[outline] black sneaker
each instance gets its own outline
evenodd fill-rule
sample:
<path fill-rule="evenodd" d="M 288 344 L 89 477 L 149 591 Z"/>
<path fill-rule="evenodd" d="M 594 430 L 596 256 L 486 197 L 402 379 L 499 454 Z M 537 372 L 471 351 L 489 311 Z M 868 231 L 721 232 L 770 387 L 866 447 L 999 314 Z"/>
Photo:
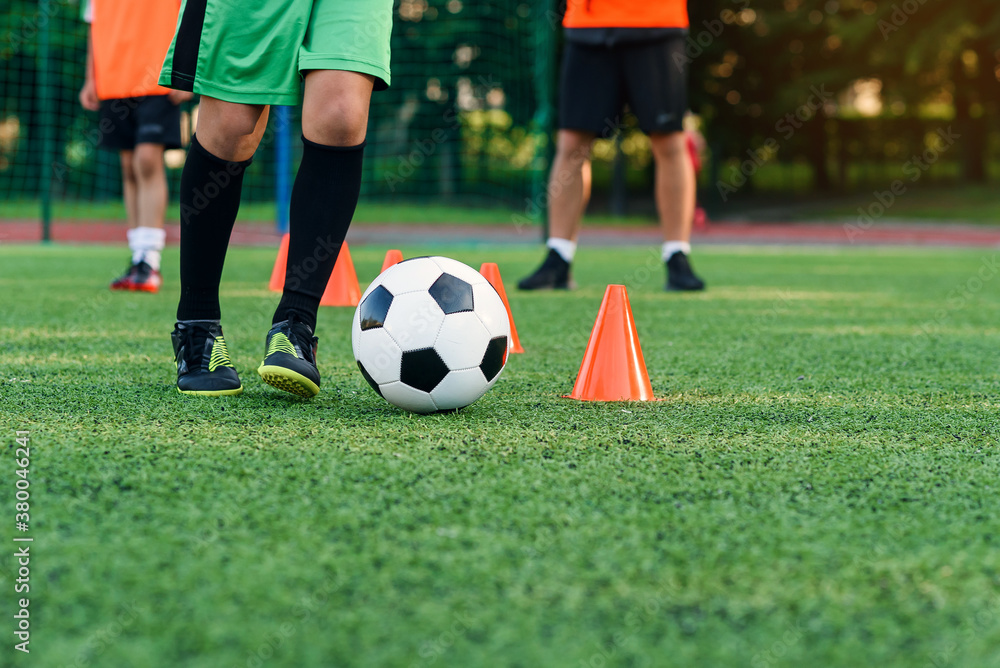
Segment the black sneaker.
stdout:
<path fill-rule="evenodd" d="M 243 392 L 243 388 L 237 373 L 231 361 L 220 324 L 216 321 L 195 320 L 193 321 L 178 321 L 171 336 L 177 368 L 177 388 L 179 392 L 191 395 L 216 396 L 237 395 Z"/>
<path fill-rule="evenodd" d="M 115 279 L 110 285 L 110 290 L 131 290 L 136 273 L 137 265 L 131 264 L 124 274 Z"/>
<path fill-rule="evenodd" d="M 267 336 L 265 357 L 257 371 L 265 382 L 281 390 L 307 398 L 315 396 L 320 390 L 320 377 L 316 364 L 316 358 L 318 339 L 314 336 L 310 327 L 294 318 L 273 325 Z"/>
<path fill-rule="evenodd" d="M 518 289 L 525 290 L 568 289 L 575 289 L 576 285 L 570 274 L 570 263 L 566 262 L 554 249 L 549 249 L 548 254 L 541 266 L 531 275 L 521 280 L 518 284 Z"/>
<path fill-rule="evenodd" d="M 677 251 L 668 259 L 666 263 L 668 278 L 665 286 L 665 290 L 670 291 L 688 291 L 703 290 L 705 287 L 705 283 L 693 273 L 687 256 L 682 251 Z"/>
<path fill-rule="evenodd" d="M 135 291 L 157 293 L 162 285 L 162 277 L 159 271 L 152 268 L 146 261 L 141 261 L 134 266 L 134 273 L 129 290 Z"/>
<path fill-rule="evenodd" d="M 154 269 L 143 260 L 135 264 L 130 265 L 129 269 L 121 276 L 117 278 L 110 284 L 110 289 L 118 291 L 133 291 L 157 293 L 162 285 L 162 277 L 159 271 Z"/>

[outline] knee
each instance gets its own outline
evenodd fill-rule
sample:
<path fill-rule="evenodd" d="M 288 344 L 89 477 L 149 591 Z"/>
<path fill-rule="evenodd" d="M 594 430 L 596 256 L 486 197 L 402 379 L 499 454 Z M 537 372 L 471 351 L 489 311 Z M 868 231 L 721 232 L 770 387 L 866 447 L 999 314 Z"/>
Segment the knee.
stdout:
<path fill-rule="evenodd" d="M 267 107 L 260 105 L 249 105 L 223 102 L 209 98 L 202 103 L 205 108 L 200 114 L 196 136 L 199 142 L 210 154 L 222 159 L 232 161 L 241 161 L 249 159 L 255 151 L 263 133 L 267 117 Z"/>
<path fill-rule="evenodd" d="M 656 134 L 650 136 L 652 151 L 655 159 L 659 161 L 671 161 L 686 157 L 688 152 L 685 133 L 681 131 L 667 134 Z"/>
<path fill-rule="evenodd" d="M 590 158 L 590 146 L 583 146 L 572 149 L 557 150 L 556 159 L 562 164 L 571 168 L 581 168 Z"/>
<path fill-rule="evenodd" d="M 134 160 L 132 172 L 139 181 L 149 181 L 158 177 L 164 171 L 163 164 L 162 151 L 158 150 L 137 150 Z"/>
<path fill-rule="evenodd" d="M 346 95 L 325 100 L 316 108 L 312 109 L 311 117 L 304 124 L 303 132 L 310 141 L 331 146 L 355 146 L 362 143 L 366 136 L 368 116 L 368 100 Z"/>
<path fill-rule="evenodd" d="M 556 154 L 556 159 L 568 166 L 573 167 L 582 167 L 585 162 L 589 160 L 593 141 L 593 137 L 575 134 L 569 135 L 560 135 L 560 140 L 557 145 Z"/>
<path fill-rule="evenodd" d="M 258 132 L 262 114 L 258 108 L 250 105 L 232 105 L 225 109 L 225 116 L 219 128 L 229 142 L 238 142 L 250 139 Z"/>
<path fill-rule="evenodd" d="M 121 162 L 122 179 L 125 184 L 130 185 L 136 183 L 135 163 L 134 159 L 130 158 L 128 159 L 123 159 Z"/>

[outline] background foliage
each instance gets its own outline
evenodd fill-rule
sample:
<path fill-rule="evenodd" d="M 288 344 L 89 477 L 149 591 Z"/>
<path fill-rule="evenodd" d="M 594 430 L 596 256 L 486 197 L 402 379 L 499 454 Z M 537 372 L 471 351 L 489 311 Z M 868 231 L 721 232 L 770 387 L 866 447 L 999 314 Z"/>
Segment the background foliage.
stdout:
<path fill-rule="evenodd" d="M 757 191 L 803 192 L 854 191 L 884 188 L 899 177 L 907 160 L 937 146 L 937 130 L 950 130 L 961 139 L 940 153 L 921 177 L 928 182 L 988 182 L 1000 177 L 1000 133 L 996 121 L 1000 97 L 1000 16 L 987 0 L 959 2 L 844 0 L 724 0 L 712 3 L 690 3 L 692 22 L 687 48 L 692 108 L 710 149 L 702 183 L 705 196 L 730 200 L 732 187 L 740 196 Z M 424 200 L 505 206 L 528 216 L 537 212 L 550 154 L 561 36 L 559 3 L 555 0 L 499 0 L 485 4 L 452 0 L 398 0 L 393 35 L 393 87 L 376 97 L 371 116 L 364 191 L 369 200 Z M 116 158 L 96 149 L 96 119 L 78 106 L 77 93 L 82 82 L 86 35 L 77 0 L 9 0 L 0 11 L 0 193 L 4 199 L 36 199 L 44 186 L 43 165 L 51 163 L 56 199 L 117 199 L 120 186 Z M 598 201 L 610 190 L 613 160 L 618 149 L 626 160 L 624 179 L 634 194 L 649 192 L 652 166 L 647 142 L 633 125 L 626 126 L 620 148 L 610 139 L 595 149 L 595 190 Z M 274 199 L 273 135 L 267 136 L 252 169 L 246 201 Z M 181 157 L 171 161 L 174 186 Z"/>

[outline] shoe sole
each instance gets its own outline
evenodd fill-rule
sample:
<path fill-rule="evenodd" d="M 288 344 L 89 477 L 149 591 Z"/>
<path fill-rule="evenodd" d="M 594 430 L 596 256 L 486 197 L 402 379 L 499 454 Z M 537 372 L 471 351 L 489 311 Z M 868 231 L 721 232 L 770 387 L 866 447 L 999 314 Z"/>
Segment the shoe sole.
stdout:
<path fill-rule="evenodd" d="M 207 396 L 211 397 L 222 396 L 233 396 L 242 394 L 243 390 L 242 384 L 239 388 L 224 390 L 207 391 L 187 390 L 187 391 L 177 388 L 177 391 L 182 394 L 193 396 Z"/>
<path fill-rule="evenodd" d="M 154 286 L 143 284 L 130 284 L 128 285 L 111 285 L 110 288 L 113 291 L 120 291 L 143 292 L 155 294 L 159 292 L 160 286 Z"/>
<path fill-rule="evenodd" d="M 702 291 L 706 288 L 704 286 L 698 287 L 680 287 L 670 284 L 665 287 L 665 291 L 670 292 L 691 292 Z"/>
<path fill-rule="evenodd" d="M 258 373 L 264 382 L 280 390 L 305 398 L 312 398 L 319 393 L 319 386 L 305 376 L 285 367 L 273 365 L 261 365 L 258 369 Z"/>

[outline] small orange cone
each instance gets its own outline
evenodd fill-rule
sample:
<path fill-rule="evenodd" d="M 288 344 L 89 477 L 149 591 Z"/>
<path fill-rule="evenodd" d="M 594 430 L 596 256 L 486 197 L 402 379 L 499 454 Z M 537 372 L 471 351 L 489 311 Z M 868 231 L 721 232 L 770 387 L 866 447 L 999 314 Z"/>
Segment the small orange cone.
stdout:
<path fill-rule="evenodd" d="M 400 262 L 404 259 L 400 250 L 396 249 L 387 250 L 380 272 L 383 272 L 390 267 Z"/>
<path fill-rule="evenodd" d="M 644 361 L 625 286 L 621 285 L 608 285 L 572 392 L 564 397 L 585 401 L 646 401 L 655 400 Z"/>
<path fill-rule="evenodd" d="M 353 262 L 346 240 L 342 246 L 333 272 L 320 302 L 321 306 L 356 306 L 360 303 L 361 292 Z"/>
<path fill-rule="evenodd" d="M 524 353 L 524 350 L 520 343 L 512 314 L 501 277 L 497 263 L 482 263 L 480 272 L 491 284 L 498 292 L 505 306 L 509 320 L 511 335 L 511 344 L 509 347 L 509 353 Z"/>
<path fill-rule="evenodd" d="M 282 292 L 287 265 L 287 258 L 289 246 L 289 234 L 285 233 L 282 238 L 277 258 L 274 265 L 269 284 L 270 291 Z"/>
<path fill-rule="evenodd" d="M 321 305 L 328 306 L 357 306 L 360 300 L 361 291 L 346 240 L 342 247 L 332 275 L 321 299 Z M 269 283 L 269 290 L 279 292 L 283 291 L 285 275 L 287 270 L 287 260 L 289 245 L 289 234 L 285 233 L 283 237 Z"/>

